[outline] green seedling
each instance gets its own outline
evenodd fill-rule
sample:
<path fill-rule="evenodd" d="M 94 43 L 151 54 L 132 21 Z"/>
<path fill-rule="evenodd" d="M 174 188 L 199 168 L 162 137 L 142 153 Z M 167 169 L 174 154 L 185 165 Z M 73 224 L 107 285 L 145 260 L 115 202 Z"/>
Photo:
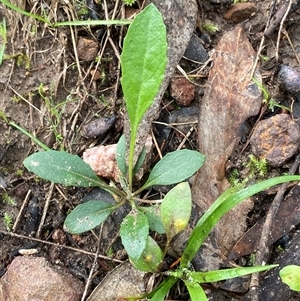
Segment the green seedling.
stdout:
<path fill-rule="evenodd" d="M 136 1 L 137 0 L 122 0 L 124 4 L 128 6 L 132 6 Z"/>
<path fill-rule="evenodd" d="M 7 204 L 12 206 L 16 206 L 16 201 L 10 196 L 6 193 L 5 192 L 2 196 L 2 201 Z"/>
<path fill-rule="evenodd" d="M 256 158 L 253 154 L 250 154 L 248 164 L 247 162 L 246 167 L 250 169 L 249 173 L 249 177 L 252 178 L 256 175 L 257 175 L 260 177 L 265 177 L 267 173 L 268 169 L 268 166 L 267 161 L 265 158 L 263 159 Z"/>
<path fill-rule="evenodd" d="M 213 24 L 209 23 L 204 23 L 202 26 L 203 29 L 208 32 L 214 33 L 218 31 L 219 30 L 217 26 Z"/>
<path fill-rule="evenodd" d="M 50 116 L 49 120 L 50 124 L 51 124 L 50 129 L 53 133 L 55 137 L 55 141 L 59 144 L 61 149 L 63 148 L 62 144 L 63 136 L 60 134 L 59 129 L 60 122 L 62 119 L 61 117 L 64 105 L 68 102 L 72 101 L 72 99 L 61 103 L 55 104 L 53 98 L 53 93 L 50 91 L 49 93 L 45 87 L 42 83 L 41 83 L 38 89 L 38 93 L 45 103 L 48 110 Z"/>
<path fill-rule="evenodd" d="M 6 19 L 4 18 L 3 17 L 2 24 L 0 24 L 0 36 L 2 40 L 2 42 L 0 48 L 0 65 L 2 64 L 4 56 L 5 48 L 7 43 L 7 39 L 6 24 Z"/>
<path fill-rule="evenodd" d="M 13 220 L 11 216 L 7 213 L 5 211 L 3 219 L 5 226 L 7 230 L 7 231 L 11 231 L 13 224 Z"/>
<path fill-rule="evenodd" d="M 266 88 L 262 83 L 255 78 L 253 77 L 252 79 L 253 81 L 258 87 L 262 92 L 263 94 L 263 100 L 262 102 L 267 105 L 269 109 L 273 112 L 274 112 L 275 107 L 281 108 L 290 112 L 291 112 L 291 109 L 285 106 L 281 105 L 278 103 L 271 97 Z"/>
<path fill-rule="evenodd" d="M 165 71 L 167 47 L 166 40 L 166 30 L 161 15 L 154 5 L 150 4 L 136 17 L 130 26 L 123 45 L 123 52 L 121 56 L 122 76 L 121 82 L 130 123 L 130 136 L 128 140 L 123 135 L 117 144 L 116 159 L 120 172 L 120 185 L 113 183 L 108 184 L 96 175 L 89 165 L 77 156 L 66 152 L 50 150 L 33 154 L 24 160 L 25 167 L 42 178 L 65 186 L 88 187 L 99 187 L 109 192 L 115 200 L 114 204 L 103 201 L 93 200 L 79 205 L 68 215 L 64 223 L 64 229 L 70 233 L 78 234 L 92 229 L 104 222 L 110 215 L 126 203 L 131 205 L 131 211 L 122 221 L 120 227 L 120 236 L 131 263 L 138 269 L 148 272 L 158 272 L 167 250 L 168 245 L 174 236 L 182 231 L 187 225 L 191 214 L 192 206 L 190 186 L 185 180 L 195 173 L 202 165 L 205 159 L 199 152 L 186 149 L 169 153 L 153 167 L 145 183 L 139 188 L 135 189 L 133 185 L 133 179 L 145 159 L 145 149 L 134 161 L 134 154 L 135 142 L 139 125 L 145 113 L 151 105 L 163 80 Z M 300 180 L 300 176 L 286 176 L 267 180 L 246 188 L 238 186 L 231 188 L 221 195 L 199 221 L 192 232 L 182 256 L 179 268 L 175 271 L 162 272 L 167 277 L 160 286 L 147 296 L 153 300 L 163 300 L 170 289 L 178 280 L 183 280 L 190 294 L 192 300 L 207 300 L 205 293 L 201 286 L 201 283 L 219 281 L 247 274 L 266 270 L 275 266 L 254 267 L 205 272 L 195 272 L 190 269 L 192 260 L 207 237 L 209 233 L 224 214 L 247 198 L 274 185 L 294 180 Z M 164 198 L 154 206 L 147 206 L 140 196 L 141 192 L 155 185 L 172 185 L 178 184 L 168 192 Z M 165 234 L 167 243 L 162 249 L 149 234 L 150 230 L 161 234 Z"/>
<path fill-rule="evenodd" d="M 277 266 L 276 264 L 272 265 L 236 268 L 204 272 L 196 272 L 191 269 L 191 262 L 212 229 L 221 218 L 225 214 L 235 206 L 239 204 L 244 200 L 255 194 L 275 185 L 286 182 L 295 180 L 300 181 L 300 176 L 284 176 L 266 180 L 248 187 L 242 188 L 238 186 L 230 188 L 221 195 L 205 213 L 197 223 L 190 236 L 186 247 L 181 258 L 180 267 L 174 271 L 169 271 L 162 273 L 168 276 L 153 292 L 144 297 L 152 298 L 149 300 L 163 301 L 171 288 L 180 280 L 184 282 L 189 292 L 192 301 L 204 300 L 208 300 L 201 284 L 220 281 L 249 274 L 264 271 Z"/>
<path fill-rule="evenodd" d="M 116 159 L 120 172 L 121 189 L 114 183 L 108 184 L 98 177 L 87 163 L 78 157 L 64 152 L 50 150 L 33 154 L 24 161 L 26 168 L 42 178 L 68 186 L 99 187 L 111 193 L 115 200 L 115 205 L 102 201 L 90 201 L 75 208 L 67 217 L 64 224 L 65 229 L 71 233 L 81 233 L 92 229 L 101 224 L 108 216 L 126 203 L 130 204 L 132 208 L 131 212 L 126 216 L 120 226 L 120 233 L 123 244 L 133 265 L 138 268 L 145 271 L 156 271 L 163 260 L 166 249 L 162 250 L 149 235 L 149 230 L 157 230 L 161 233 L 166 233 L 168 245 L 174 235 L 182 231 L 188 223 L 191 210 L 191 195 L 190 188 L 187 182 L 182 182 L 191 176 L 200 168 L 204 161 L 204 156 L 198 152 L 187 149 L 173 152 L 168 154 L 154 166 L 143 186 L 135 190 L 133 188 L 133 179 L 145 159 L 145 149 L 139 156 L 136 163 L 134 160 L 134 150 L 138 127 L 147 109 L 151 106 L 163 80 L 167 57 L 166 29 L 161 15 L 155 6 L 151 4 L 138 15 L 130 26 L 124 41 L 123 52 L 121 56 L 122 76 L 122 86 L 131 129 L 128 143 L 123 135 L 117 145 L 117 152 Z M 143 201 L 139 197 L 140 193 L 155 185 L 170 185 L 180 183 L 167 194 L 158 208 L 143 206 Z M 128 160 L 125 159 L 128 149 Z"/>
<path fill-rule="evenodd" d="M 290 265 L 285 267 L 280 270 L 279 275 L 282 281 L 283 282 L 289 286 L 291 290 L 295 291 L 300 292 L 300 266 L 296 265 Z"/>

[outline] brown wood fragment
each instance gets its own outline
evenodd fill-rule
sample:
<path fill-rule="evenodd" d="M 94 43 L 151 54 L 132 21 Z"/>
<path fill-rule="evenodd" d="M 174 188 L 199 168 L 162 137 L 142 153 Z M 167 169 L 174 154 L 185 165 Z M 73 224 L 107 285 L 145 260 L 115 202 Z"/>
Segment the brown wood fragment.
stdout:
<path fill-rule="evenodd" d="M 221 39 L 217 46 L 213 59 L 214 65 L 210 72 L 204 97 L 201 104 L 199 124 L 199 149 L 206 157 L 206 162 L 197 174 L 193 189 L 193 200 L 204 213 L 220 195 L 223 192 L 230 186 L 225 176 L 225 165 L 240 138 L 238 135 L 237 130 L 248 117 L 258 114 L 261 104 L 262 97 L 258 87 L 251 80 L 251 72 L 255 59 L 255 53 L 241 25 L 237 25 L 232 31 L 226 33 Z M 224 217 L 216 227 L 217 242 L 224 254 L 243 233 L 245 225 L 245 219 L 248 211 L 251 207 L 251 204 L 244 202 L 236 207 Z"/>

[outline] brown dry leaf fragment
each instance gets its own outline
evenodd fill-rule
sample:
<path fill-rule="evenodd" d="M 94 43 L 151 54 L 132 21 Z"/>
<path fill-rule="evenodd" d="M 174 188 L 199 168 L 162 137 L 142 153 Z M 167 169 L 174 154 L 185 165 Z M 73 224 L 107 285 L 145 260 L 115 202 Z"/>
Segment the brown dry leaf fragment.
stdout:
<path fill-rule="evenodd" d="M 272 226 L 268 240 L 267 245 L 268 246 L 272 244 L 283 236 L 289 233 L 293 229 L 300 223 L 300 186 L 296 185 L 291 191 L 285 199 L 285 201 L 281 203 L 276 216 L 272 224 Z M 260 236 L 258 233 L 261 233 L 263 227 L 265 223 L 265 216 L 247 232 L 236 244 L 231 251 L 227 259 L 229 261 L 251 253 L 258 249 L 259 244 Z"/>
<path fill-rule="evenodd" d="M 197 1 L 195 0 L 190 0 L 187 6 L 186 1 L 178 0 L 168 0 L 164 1 L 156 0 L 146 1 L 146 5 L 151 2 L 156 5 L 156 6 L 162 14 L 167 30 L 167 40 L 168 44 L 167 63 L 164 80 L 157 95 L 154 100 L 152 105 L 144 116 L 139 127 L 136 140 L 135 155 L 135 161 L 143 148 L 146 138 L 150 131 L 153 121 L 158 118 L 160 111 L 160 105 L 161 99 L 167 87 L 176 67 L 183 55 L 188 45 L 193 32 L 197 17 L 198 10 Z M 128 117 L 127 115 L 124 121 L 125 134 L 129 145 L 130 130 Z"/>
<path fill-rule="evenodd" d="M 217 46 L 213 59 L 214 65 L 210 72 L 204 97 L 201 104 L 199 124 L 199 149 L 206 157 L 206 161 L 202 168 L 198 172 L 193 189 L 193 200 L 204 213 L 220 195 L 224 191 L 230 186 L 225 176 L 225 165 L 240 138 L 238 135 L 237 130 L 248 117 L 258 114 L 262 101 L 261 93 L 256 85 L 251 80 L 250 74 L 255 58 L 255 53 L 241 25 L 239 25 L 234 29 L 226 33 L 221 39 Z M 224 217 L 216 227 L 217 243 L 224 254 L 243 233 L 246 215 L 251 206 L 248 202 L 243 202 L 241 205 L 235 208 Z"/>

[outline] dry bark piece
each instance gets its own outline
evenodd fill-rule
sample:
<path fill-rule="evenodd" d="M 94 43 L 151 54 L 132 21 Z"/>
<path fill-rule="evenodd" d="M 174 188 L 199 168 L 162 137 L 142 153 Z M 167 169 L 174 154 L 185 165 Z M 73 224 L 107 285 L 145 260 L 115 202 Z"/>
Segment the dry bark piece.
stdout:
<path fill-rule="evenodd" d="M 77 53 L 79 58 L 84 61 L 90 61 L 94 60 L 99 50 L 99 46 L 98 42 L 94 41 L 94 40 L 83 37 L 80 37 L 78 41 L 77 48 Z"/>
<path fill-rule="evenodd" d="M 204 213 L 220 195 L 223 192 L 230 186 L 225 176 L 225 165 L 240 138 L 237 132 L 237 130 L 248 117 L 258 114 L 261 104 L 262 97 L 258 88 L 251 80 L 251 71 L 255 57 L 255 53 L 241 25 L 239 25 L 234 29 L 226 33 L 221 39 L 217 46 L 213 57 L 214 65 L 210 72 L 204 97 L 200 108 L 199 129 L 199 149 L 206 157 L 206 161 L 197 174 L 193 188 L 193 200 Z M 252 205 L 250 201 L 244 201 L 223 217 L 215 229 L 215 239 L 224 255 L 225 255 L 237 239 L 243 235 L 246 227 L 246 216 Z"/>
<path fill-rule="evenodd" d="M 174 77 L 171 81 L 170 87 L 170 91 L 172 98 L 174 98 L 179 105 L 185 106 L 189 106 L 192 101 L 194 100 L 195 96 L 195 86 L 189 81 L 185 78 L 178 78 Z"/>
<path fill-rule="evenodd" d="M 105 301 L 124 300 L 121 298 L 130 297 L 137 297 L 145 294 L 146 290 L 146 285 L 143 279 L 146 274 L 147 273 L 136 270 L 129 262 L 124 262 L 109 273 L 105 277 L 101 283 L 96 287 L 87 300 L 88 301 Z"/>
<path fill-rule="evenodd" d="M 42 257 L 37 257 L 19 256 L 13 260 L 4 276 L 1 278 L 0 285 L 0 301 L 31 301 L 35 300 L 44 301 L 80 301 L 83 290 L 83 285 L 80 281 L 58 267 L 52 266 Z"/>
<path fill-rule="evenodd" d="M 267 245 L 268 246 L 275 242 L 283 236 L 290 232 L 290 230 L 300 223 L 300 186 L 298 185 L 293 188 L 286 198 L 284 202 L 282 202 L 279 208 L 275 219 L 272 225 L 269 238 Z M 265 222 L 265 218 L 263 218 L 249 230 L 247 232 L 236 244 L 231 251 L 227 259 L 229 261 L 254 252 L 257 248 L 259 243 L 260 235 L 257 233 L 261 233 Z"/>
<path fill-rule="evenodd" d="M 239 23 L 245 21 L 245 20 L 250 18 L 255 12 L 256 11 L 256 7 L 254 3 L 247 2 L 245 3 L 237 3 L 232 5 L 227 11 L 224 15 L 224 18 L 227 20 L 232 21 L 236 23 Z"/>
<path fill-rule="evenodd" d="M 187 6 L 186 1 L 178 0 L 168 0 L 164 1 L 156 0 L 147 0 L 145 4 L 152 3 L 154 4 L 162 14 L 167 30 L 167 40 L 168 44 L 167 61 L 165 76 L 158 93 L 155 98 L 152 105 L 145 114 L 139 126 L 136 140 L 135 155 L 135 161 L 143 148 L 144 144 L 152 126 L 152 122 L 157 119 L 160 113 L 160 103 L 163 95 L 169 84 L 170 79 L 172 76 L 176 67 L 183 55 L 191 38 L 197 18 L 198 9 L 197 0 L 190 0 Z M 127 114 L 124 121 L 124 129 L 127 141 L 129 146 L 130 128 Z"/>
<path fill-rule="evenodd" d="M 292 157 L 297 151 L 299 149 L 300 131 L 299 127 L 296 122 L 292 120 L 288 114 L 278 114 L 265 120 L 259 121 L 256 127 L 250 140 L 251 148 L 254 155 L 262 159 L 266 159 L 271 166 L 276 167 L 280 166 L 286 161 Z"/>

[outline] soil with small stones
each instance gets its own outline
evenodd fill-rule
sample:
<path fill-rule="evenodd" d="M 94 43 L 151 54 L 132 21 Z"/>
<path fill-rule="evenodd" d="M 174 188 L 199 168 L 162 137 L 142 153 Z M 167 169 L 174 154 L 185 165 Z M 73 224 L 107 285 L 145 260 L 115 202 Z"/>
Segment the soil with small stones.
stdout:
<path fill-rule="evenodd" d="M 117 142 L 123 131 L 124 106 L 120 82 L 120 56 L 122 40 L 126 32 L 126 27 L 52 27 L 14 12 L 1 3 L 0 8 L 0 20 L 6 19 L 7 37 L 4 59 L 0 68 L 0 108 L 2 117 L 0 123 L 0 274 L 3 275 L 20 248 L 34 248 L 39 252 L 34 256 L 42 256 L 52 263 L 66 268 L 85 284 L 93 263 L 100 233 L 99 253 L 105 255 L 113 253 L 112 260 L 99 258 L 91 286 L 87 289 L 89 293 L 119 261 L 127 259 L 116 230 L 110 225 L 81 235 L 70 235 L 63 230 L 63 223 L 66 216 L 91 190 L 78 188 L 69 188 L 43 181 L 27 171 L 23 165 L 23 160 L 31 154 L 41 150 L 35 142 L 14 126 L 18 125 L 52 149 L 62 149 L 80 156 L 88 148 L 102 144 L 107 145 Z M 228 11 L 231 1 L 207 1 L 199 1 L 198 19 L 194 33 L 203 38 L 205 51 L 211 56 L 221 36 L 235 26 L 237 22 L 246 22 L 246 33 L 255 51 L 258 51 L 269 16 L 275 1 L 251 1 L 253 5 L 243 10 L 247 16 L 239 21 L 239 13 L 231 15 Z M 259 61 L 263 82 L 272 98 L 277 102 L 289 107 L 297 100 L 285 91 L 278 79 L 278 69 L 281 62 L 300 71 L 300 64 L 296 57 L 300 57 L 300 9 L 295 7 L 285 20 L 280 42 L 277 48 L 278 27 L 265 39 Z M 31 6 L 25 2 L 18 4 L 28 11 L 41 12 L 41 8 L 46 9 L 52 22 L 70 19 L 83 19 L 88 17 L 85 3 L 78 1 L 61 3 L 56 1 Z M 200 64 L 182 58 L 180 66 L 192 76 L 195 87 L 194 100 L 187 106 L 198 107 L 201 102 L 212 61 Z M 124 7 L 120 1 L 107 0 L 98 5 L 94 4 L 100 19 L 111 18 L 120 19 L 140 11 L 142 0 L 131 7 Z M 250 171 L 245 167 L 250 151 L 249 145 L 240 156 L 237 150 L 231 159 L 234 168 L 229 163 L 227 173 L 237 168 L 241 178 L 246 178 Z M 249 215 L 249 228 L 266 212 L 272 198 L 258 197 L 255 202 L 255 208 Z M 276 106 L 274 112 L 267 108 L 263 115 L 250 118 L 238 149 L 242 150 L 250 137 L 253 126 L 258 118 L 263 119 L 283 111 Z M 171 92 L 167 91 L 162 101 L 161 121 L 171 112 L 180 107 L 170 96 Z M 98 134 L 99 124 L 94 125 L 96 133 L 90 128 L 86 129 L 86 125 L 99 118 L 113 116 L 114 123 Z M 175 131 L 170 137 L 164 151 L 174 150 L 183 141 L 183 136 Z M 293 159 L 279 168 L 269 168 L 268 177 L 288 171 Z M 194 130 L 182 147 L 197 149 L 197 134 Z M 46 201 L 49 205 L 42 226 L 40 223 Z M 214 24 L 219 29 L 215 32 L 205 29 L 207 24 Z M 56 248 L 54 244 L 62 244 L 78 250 Z M 160 129 L 157 125 L 153 133 L 160 139 Z M 13 234 L 36 238 L 41 241 L 22 238 Z M 11 223 L 3 223 L 7 216 L 11 217 Z M 35 205 L 35 217 L 29 213 Z M 187 130 L 195 129 L 193 122 Z M 188 300 L 186 295 L 178 298 Z M 275 11 L 282 6 L 277 4 Z M 185 77 L 177 73 L 177 77 Z M 2 46 L 4 41 L 0 38 Z"/>

